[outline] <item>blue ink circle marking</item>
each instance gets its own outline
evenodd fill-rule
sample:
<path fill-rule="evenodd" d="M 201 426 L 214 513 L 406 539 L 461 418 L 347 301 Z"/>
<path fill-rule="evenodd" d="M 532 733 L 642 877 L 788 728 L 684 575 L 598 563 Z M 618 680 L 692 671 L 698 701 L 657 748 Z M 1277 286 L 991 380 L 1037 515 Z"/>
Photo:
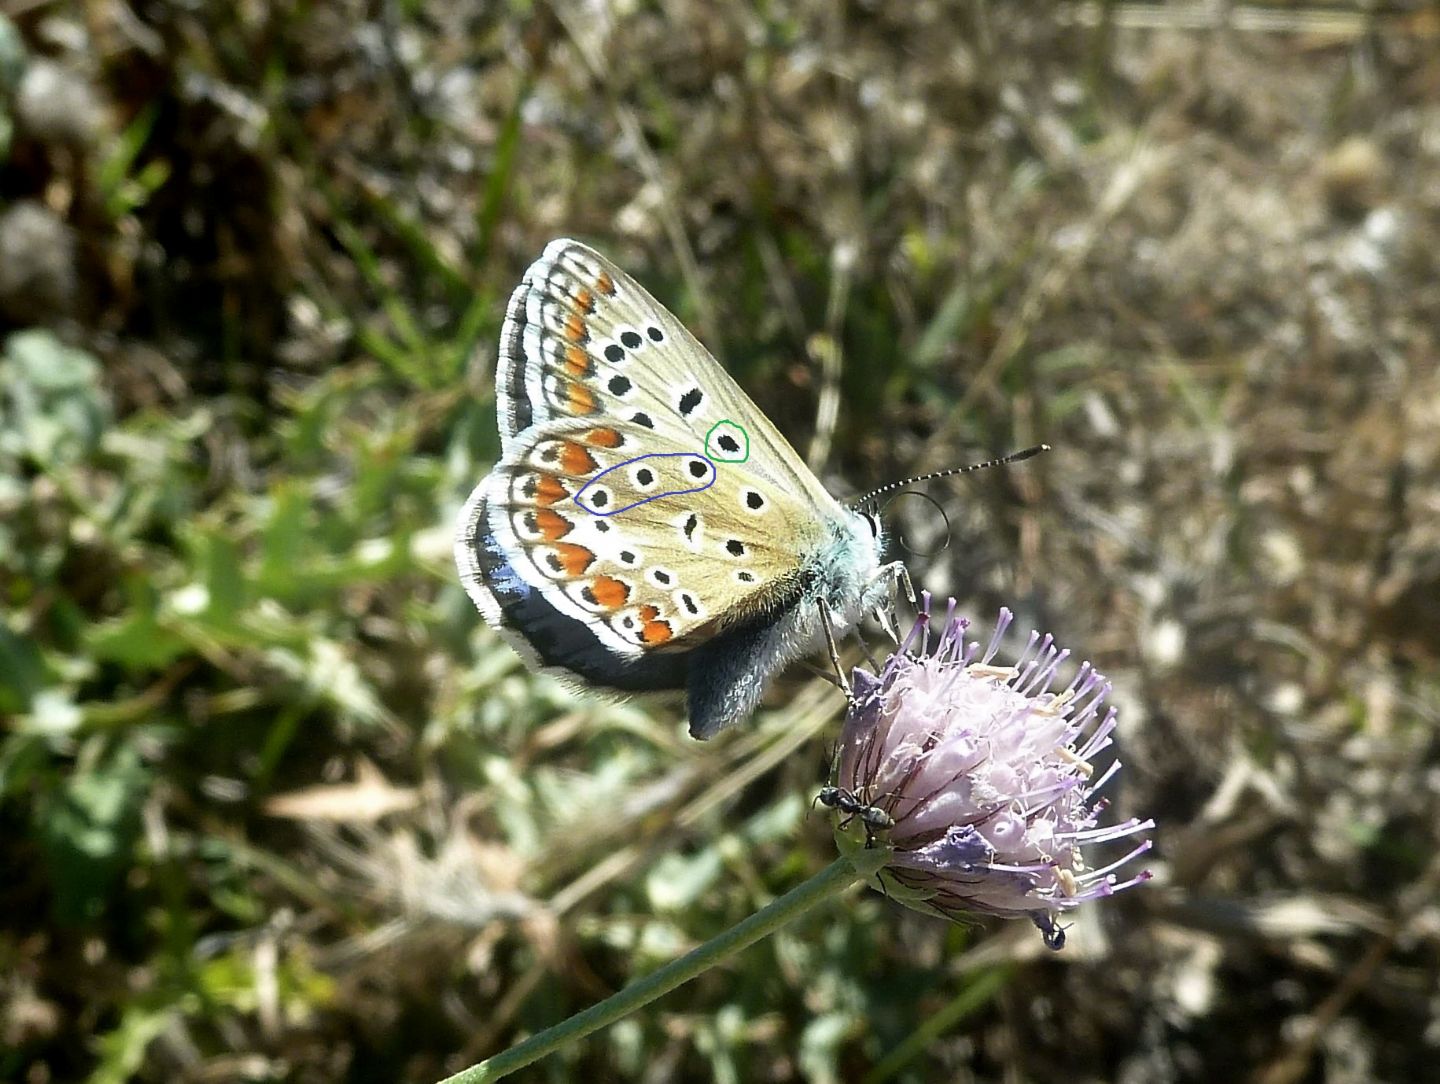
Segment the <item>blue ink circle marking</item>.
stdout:
<path fill-rule="evenodd" d="M 595 516 L 605 517 L 629 510 L 666 496 L 691 494 L 711 488 L 718 477 L 718 467 L 710 457 L 698 452 L 678 452 L 674 453 L 650 453 L 625 460 L 599 473 L 578 490 L 573 498 L 577 506 Z M 583 504 L 580 499 L 588 489 L 601 481 L 606 475 L 634 463 L 656 458 L 683 458 L 704 460 L 710 467 L 710 478 L 704 484 L 685 489 L 664 491 L 609 511 L 601 511 Z"/>

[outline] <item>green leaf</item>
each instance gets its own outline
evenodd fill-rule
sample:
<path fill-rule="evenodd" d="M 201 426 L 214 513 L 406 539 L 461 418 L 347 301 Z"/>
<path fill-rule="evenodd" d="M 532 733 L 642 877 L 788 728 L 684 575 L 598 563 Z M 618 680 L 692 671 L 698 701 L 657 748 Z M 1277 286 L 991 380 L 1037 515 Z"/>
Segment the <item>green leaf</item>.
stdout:
<path fill-rule="evenodd" d="M 141 1068 L 150 1043 L 172 1025 L 180 1012 L 176 1005 L 170 1004 L 159 1007 L 133 1002 L 125 1008 L 118 1026 L 94 1040 L 99 1056 L 99 1062 L 87 1080 L 87 1084 L 126 1084 L 134 1078 Z"/>
<path fill-rule="evenodd" d="M 647 894 L 656 912 L 677 911 L 687 909 L 710 887 L 717 881 L 723 869 L 723 863 L 718 847 L 709 847 L 694 855 L 669 854 L 659 860 L 651 870 L 646 883 Z"/>
<path fill-rule="evenodd" d="M 45 685 L 49 676 L 40 650 L 33 638 L 16 634 L 7 623 L 0 623 L 0 716 L 9 716 L 21 714 L 29 710 L 32 700 Z"/>
<path fill-rule="evenodd" d="M 162 669 L 191 650 L 188 641 L 176 630 L 163 624 L 157 619 L 158 597 L 149 585 L 132 579 L 127 585 L 132 603 L 122 616 L 88 626 L 82 633 L 84 645 L 94 660 L 117 663 L 132 673 L 141 673 Z"/>
<path fill-rule="evenodd" d="M 15 333 L 6 340 L 0 360 L 0 453 L 28 458 L 46 471 L 81 460 L 94 451 L 110 421 L 110 405 L 101 385 L 99 363 L 89 354 L 66 346 L 48 330 L 29 330 Z"/>
<path fill-rule="evenodd" d="M 13 22 L 6 15 L 0 14 L 0 98 L 7 98 L 18 85 L 28 62 L 28 55 L 21 34 Z"/>
<path fill-rule="evenodd" d="M 35 806 L 35 831 L 45 854 L 54 891 L 54 907 L 57 920 L 64 925 L 75 925 L 100 917 L 112 889 L 131 862 L 132 849 L 140 829 L 140 809 L 150 784 L 150 775 L 133 746 L 123 743 L 106 755 L 72 773 L 55 792 L 42 796 Z"/>

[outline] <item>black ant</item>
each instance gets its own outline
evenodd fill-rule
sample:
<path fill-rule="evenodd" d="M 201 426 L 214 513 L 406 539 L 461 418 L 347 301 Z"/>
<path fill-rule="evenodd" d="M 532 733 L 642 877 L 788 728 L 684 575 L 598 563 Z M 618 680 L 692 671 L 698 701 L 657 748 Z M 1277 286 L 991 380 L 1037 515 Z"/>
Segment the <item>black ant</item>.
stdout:
<path fill-rule="evenodd" d="M 817 793 L 816 801 L 845 815 L 842 828 L 853 818 L 859 818 L 866 830 L 867 845 L 872 842 L 876 833 L 893 828 L 895 823 L 893 817 L 880 807 L 868 804 L 851 791 L 832 786 L 825 786 Z"/>

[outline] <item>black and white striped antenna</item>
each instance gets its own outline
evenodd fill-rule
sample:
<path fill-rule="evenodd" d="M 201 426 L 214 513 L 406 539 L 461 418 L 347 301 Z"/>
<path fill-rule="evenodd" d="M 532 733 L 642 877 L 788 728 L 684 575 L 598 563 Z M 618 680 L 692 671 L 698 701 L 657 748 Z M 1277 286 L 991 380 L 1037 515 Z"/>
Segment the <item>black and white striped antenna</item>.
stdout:
<path fill-rule="evenodd" d="M 851 507 L 860 509 L 873 504 L 876 499 L 890 492 L 923 482 L 1018 462 L 1031 458 L 1050 449 L 1049 444 L 1038 444 L 1025 449 L 983 462 L 921 475 L 889 483 L 849 502 Z"/>

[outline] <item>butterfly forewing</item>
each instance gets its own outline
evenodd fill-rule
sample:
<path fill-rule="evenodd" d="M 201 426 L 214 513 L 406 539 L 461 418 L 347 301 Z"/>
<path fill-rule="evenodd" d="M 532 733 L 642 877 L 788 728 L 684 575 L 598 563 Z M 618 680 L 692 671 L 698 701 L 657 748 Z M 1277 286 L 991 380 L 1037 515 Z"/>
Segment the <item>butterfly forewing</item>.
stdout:
<path fill-rule="evenodd" d="M 744 457 L 751 471 L 779 487 L 788 487 L 831 509 L 835 503 L 768 419 L 680 322 L 631 277 L 599 253 L 573 240 L 554 240 L 525 274 L 508 307 L 498 377 L 502 434 L 509 443 L 530 424 L 556 417 L 601 418 L 626 421 L 657 431 L 673 430 L 674 437 L 732 460 Z M 734 444 L 733 453 L 720 445 Z"/>

